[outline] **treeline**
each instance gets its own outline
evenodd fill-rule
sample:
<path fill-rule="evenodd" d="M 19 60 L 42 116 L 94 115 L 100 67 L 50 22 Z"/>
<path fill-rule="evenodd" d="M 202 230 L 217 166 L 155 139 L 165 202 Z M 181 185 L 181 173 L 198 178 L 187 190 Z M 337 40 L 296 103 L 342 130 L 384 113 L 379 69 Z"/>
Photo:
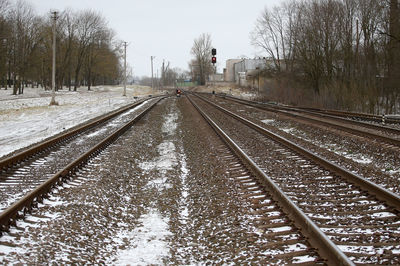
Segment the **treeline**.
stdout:
<path fill-rule="evenodd" d="M 91 10 L 79 11 L 65 10 L 57 13 L 56 26 L 56 89 L 60 89 L 65 86 L 74 91 L 81 85 L 90 86 L 98 84 L 113 84 L 118 83 L 121 76 L 120 56 L 121 52 L 115 41 L 115 34 L 107 25 L 106 21 L 100 14 Z M 53 19 L 50 12 L 43 16 L 36 15 L 33 8 L 29 3 L 18 0 L 14 6 L 7 0 L 0 0 L 0 87 L 7 88 L 13 88 L 13 94 L 22 94 L 25 87 L 29 84 L 33 86 L 41 86 L 46 89 L 51 88 L 52 67 Z"/>
<path fill-rule="evenodd" d="M 169 62 L 167 63 L 163 63 L 160 69 L 161 76 L 159 78 L 157 75 L 153 77 L 153 80 L 151 77 L 145 76 L 135 78 L 135 81 L 139 83 L 140 85 L 147 86 L 151 87 L 152 86 L 157 89 L 161 88 L 174 87 L 175 87 L 177 82 L 181 82 L 182 81 L 187 77 L 188 77 L 188 72 L 182 69 L 177 67 L 173 68 L 170 67 L 170 63 Z"/>
<path fill-rule="evenodd" d="M 301 105 L 311 105 L 329 108 L 334 108 L 381 113 L 392 113 L 399 110 L 400 82 L 400 60 L 399 5 L 397 0 L 293 0 L 287 1 L 271 10 L 266 8 L 258 19 L 254 30 L 251 35 L 252 43 L 263 50 L 267 56 L 270 67 L 265 74 L 277 82 L 268 84 L 269 90 L 268 97 L 272 100 Z"/>

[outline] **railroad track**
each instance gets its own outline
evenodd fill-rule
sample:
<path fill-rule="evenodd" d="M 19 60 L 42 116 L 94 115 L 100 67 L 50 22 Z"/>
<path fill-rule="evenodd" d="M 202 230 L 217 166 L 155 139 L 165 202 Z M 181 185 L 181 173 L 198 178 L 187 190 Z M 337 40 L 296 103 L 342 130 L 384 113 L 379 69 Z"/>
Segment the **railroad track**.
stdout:
<path fill-rule="evenodd" d="M 323 255 L 330 258 L 330 263 L 334 262 L 345 265 L 350 263 L 347 259 L 313 224 L 310 220 L 297 209 L 293 209 L 294 205 L 255 164 L 231 138 L 220 128 L 213 121 L 200 107 L 189 98 L 192 103 L 205 119 L 225 142 L 227 146 L 224 150 L 220 151 L 222 157 L 230 167 L 230 176 L 236 180 L 240 185 L 243 191 L 243 197 L 252 200 L 255 212 L 260 216 L 258 220 L 257 227 L 262 231 L 262 237 L 270 241 L 265 251 L 266 254 L 273 254 L 272 258 L 276 259 L 276 255 L 287 260 L 283 262 L 290 264 L 296 262 L 296 257 L 304 256 L 308 258 L 308 262 L 319 263 L 324 263 L 319 254 L 317 249 L 310 246 L 309 240 L 313 241 L 315 246 L 320 248 L 320 252 L 326 250 L 330 251 Z M 295 224 L 296 211 L 299 211 L 297 215 L 301 216 L 302 222 Z M 294 250 L 288 247 L 301 245 L 301 247 Z M 313 238 L 314 233 L 319 236 Z M 329 245 L 328 250 L 324 244 Z"/>
<path fill-rule="evenodd" d="M 256 227 L 256 232 L 249 236 L 249 241 L 257 241 L 257 238 L 261 238 L 265 243 L 263 252 L 267 255 L 268 263 L 273 264 L 279 264 L 308 263 L 315 265 L 324 265 L 326 261 L 318 254 L 318 250 L 309 243 L 308 238 L 299 228 L 290 216 L 286 214 L 285 207 L 279 204 L 274 195 L 266 190 L 263 183 L 257 177 L 258 174 L 245 165 L 240 157 L 243 152 L 236 147 L 224 146 L 218 149 L 220 156 L 225 164 L 229 169 L 229 177 L 235 180 L 239 187 L 241 197 L 245 200 L 251 202 L 251 212 L 256 218 L 250 222 Z M 200 112 L 219 134 L 223 134 L 213 122 L 200 110 Z M 225 141 L 228 145 L 232 145 L 228 137 Z"/>
<path fill-rule="evenodd" d="M 390 125 L 394 126 L 398 128 L 400 125 L 400 117 L 393 115 L 377 115 L 365 113 L 361 113 L 346 111 L 334 110 L 314 108 L 304 107 L 298 107 L 278 105 L 269 103 L 264 103 L 255 101 L 247 100 L 225 95 L 220 96 L 234 100 L 244 102 L 251 104 L 262 105 L 280 109 L 287 110 L 293 110 L 301 112 L 305 112 L 316 113 L 322 115 L 335 116 L 342 119 L 350 120 L 354 120 L 357 122 L 361 122 L 361 124 L 367 124 L 362 122 L 367 122 L 375 124 L 378 126 L 385 125 Z"/>
<path fill-rule="evenodd" d="M 148 100 L 149 99 L 145 99 L 128 105 L 120 108 L 106 115 L 94 119 L 89 122 L 79 126 L 73 128 L 64 133 L 57 135 L 46 140 L 21 151 L 5 157 L 0 160 L 0 173 L 5 171 L 23 161 L 33 157 L 37 154 L 42 152 L 49 148 L 60 144 L 72 138 L 77 137 L 79 133 L 82 133 L 115 117 L 139 105 Z"/>
<path fill-rule="evenodd" d="M 289 140 L 318 154 L 343 167 L 359 174 L 365 177 L 370 181 L 380 185 L 391 191 L 400 195 L 399 162 L 400 158 L 399 153 L 399 148 L 387 143 L 378 142 L 369 138 L 355 136 L 328 126 L 320 126 L 316 123 L 311 123 L 294 118 L 290 118 L 286 119 L 280 115 L 265 110 L 215 97 L 209 97 L 210 100 L 237 114 L 242 115 L 253 122 L 279 135 L 283 136 Z"/>
<path fill-rule="evenodd" d="M 226 99 L 243 104 L 264 110 L 284 115 L 290 117 L 292 117 L 320 125 L 324 125 L 328 127 L 336 129 L 369 139 L 373 139 L 393 146 L 398 149 L 400 146 L 400 129 L 396 128 L 354 120 L 352 120 L 330 114 L 326 114 L 321 112 L 317 112 L 304 109 L 281 106 L 269 105 L 237 98 L 226 96 L 222 96 Z M 397 125 L 400 123 L 396 120 Z"/>
<path fill-rule="evenodd" d="M 253 160 L 257 166 L 251 169 L 257 169 L 261 172 L 258 176 L 260 182 L 266 190 L 272 189 L 281 193 L 281 204 L 290 203 L 288 214 L 298 209 L 299 216 L 292 216 L 304 233 L 311 224 L 316 225 L 315 232 L 321 232 L 319 240 L 314 234 L 308 233 L 310 242 L 315 247 L 316 243 L 321 243 L 321 239 L 328 239 L 324 248 L 319 247 L 318 252 L 327 251 L 328 255 L 320 253 L 322 257 L 328 259 L 328 264 L 400 264 L 400 200 L 399 196 L 308 151 L 291 142 L 284 139 L 206 100 L 202 97 L 200 101 L 196 98 L 197 106 L 203 110 L 221 128 L 238 144 L 230 144 L 241 148 L 248 154 L 241 158 L 250 166 L 249 160 Z M 326 258 L 330 254 L 334 257 Z M 307 224 L 307 219 L 312 221 Z"/>
<path fill-rule="evenodd" d="M 396 116 L 388 115 L 376 115 L 364 113 L 349 112 L 345 111 L 333 110 L 328 110 L 313 108 L 300 107 L 297 109 L 302 109 L 320 113 L 325 114 L 331 115 L 354 120 L 368 122 L 372 123 L 383 124 L 382 123 L 396 126 L 400 126 L 400 117 Z"/>
<path fill-rule="evenodd" d="M 70 132 L 44 142 L 37 145 L 27 150 L 5 159 L 0 162 L 0 169 L 2 169 L 0 177 L 0 227 L 0 232 L 7 230 L 10 225 L 15 224 L 15 220 L 27 213 L 39 202 L 56 186 L 61 184 L 67 179 L 69 175 L 77 170 L 91 158 L 99 153 L 122 134 L 127 130 L 165 97 L 157 97 L 150 99 L 141 101 L 128 106 Z"/>

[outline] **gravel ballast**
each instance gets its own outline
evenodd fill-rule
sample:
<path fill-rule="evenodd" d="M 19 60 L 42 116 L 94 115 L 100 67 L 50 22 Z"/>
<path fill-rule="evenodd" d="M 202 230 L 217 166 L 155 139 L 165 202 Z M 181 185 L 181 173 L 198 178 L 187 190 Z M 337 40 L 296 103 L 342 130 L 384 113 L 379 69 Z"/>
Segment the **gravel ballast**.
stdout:
<path fill-rule="evenodd" d="M 177 98 L 172 97 L 164 100 L 138 123 L 83 168 L 28 216 L 0 238 L 0 262 L 4 264 L 20 263 L 25 264 L 115 264 L 119 265 L 174 264 L 261 264 L 282 262 L 263 253 L 265 242 L 256 239 L 249 202 L 241 196 L 237 184 L 228 175 L 228 166 L 218 157 L 218 151 L 223 144 L 193 108 L 185 97 Z"/>

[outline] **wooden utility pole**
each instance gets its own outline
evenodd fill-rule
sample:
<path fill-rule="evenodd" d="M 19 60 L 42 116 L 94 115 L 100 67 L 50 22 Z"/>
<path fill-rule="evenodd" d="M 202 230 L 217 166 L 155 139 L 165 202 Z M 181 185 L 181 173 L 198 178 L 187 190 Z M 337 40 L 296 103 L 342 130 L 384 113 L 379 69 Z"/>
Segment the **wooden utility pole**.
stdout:
<path fill-rule="evenodd" d="M 55 82 L 56 74 L 56 22 L 58 17 L 58 13 L 57 11 L 53 11 L 52 13 L 53 25 L 53 49 L 52 68 L 52 96 L 51 100 L 50 105 L 57 105 L 57 103 L 55 100 L 55 92 L 56 80 Z"/>
<path fill-rule="evenodd" d="M 126 90 L 127 76 L 126 71 L 127 73 L 126 64 L 126 52 L 127 42 L 124 42 L 124 89 L 123 96 L 126 96 Z"/>
<path fill-rule="evenodd" d="M 155 57 L 156 56 L 151 56 L 151 83 L 152 85 L 151 86 L 153 90 L 154 88 L 153 73 L 153 60 Z"/>
<path fill-rule="evenodd" d="M 161 78 L 162 82 L 161 87 L 163 88 L 165 84 L 165 61 L 163 58 L 162 69 Z"/>

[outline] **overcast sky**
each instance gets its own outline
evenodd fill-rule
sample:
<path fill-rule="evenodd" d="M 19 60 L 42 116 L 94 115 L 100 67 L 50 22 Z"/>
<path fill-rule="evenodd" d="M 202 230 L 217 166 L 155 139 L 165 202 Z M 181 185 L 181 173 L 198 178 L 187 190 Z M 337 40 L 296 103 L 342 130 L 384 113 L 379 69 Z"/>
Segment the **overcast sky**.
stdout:
<path fill-rule="evenodd" d="M 192 57 L 190 52 L 194 39 L 203 33 L 211 34 L 213 46 L 217 49 L 218 72 L 222 72 L 226 59 L 238 58 L 244 55 L 250 57 L 256 56 L 256 49 L 250 44 L 249 33 L 253 30 L 255 22 L 266 5 L 271 8 L 284 0 L 250 0 L 246 1 L 230 0 L 28 0 L 36 10 L 38 14 L 43 15 L 54 9 L 61 11 L 69 7 L 75 10 L 92 9 L 100 12 L 107 20 L 110 28 L 116 31 L 118 39 L 128 42 L 127 57 L 128 64 L 133 67 L 134 76 L 151 75 L 150 56 L 155 56 L 154 67 L 154 72 L 161 67 L 163 59 L 170 62 L 170 66 L 188 69 L 188 62 Z"/>

